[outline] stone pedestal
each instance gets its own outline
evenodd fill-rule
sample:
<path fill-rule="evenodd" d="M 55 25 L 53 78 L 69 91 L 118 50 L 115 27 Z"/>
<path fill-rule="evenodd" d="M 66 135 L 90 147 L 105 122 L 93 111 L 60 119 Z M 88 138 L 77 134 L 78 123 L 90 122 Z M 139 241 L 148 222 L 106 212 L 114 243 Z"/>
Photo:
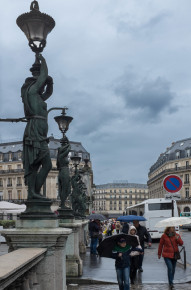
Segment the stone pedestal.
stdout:
<path fill-rule="evenodd" d="M 72 233 L 68 238 L 66 245 L 66 276 L 69 277 L 77 277 L 82 275 L 83 267 L 82 261 L 80 257 L 79 247 L 79 243 L 80 239 L 79 240 L 80 235 L 80 231 L 82 226 L 82 223 L 78 221 L 73 220 L 73 222 L 67 222 L 67 220 L 60 220 L 60 227 L 68 228 L 72 229 Z"/>
<path fill-rule="evenodd" d="M 63 228 L 44 228 L 32 227 L 36 225 L 31 220 L 31 227 L 29 227 L 30 221 L 28 221 L 28 228 L 22 228 L 22 223 L 20 224 L 20 228 L 5 230 L 1 231 L 1 233 L 6 239 L 7 244 L 9 247 L 9 251 L 13 251 L 20 248 L 46 248 L 47 250 L 46 254 L 44 259 L 39 262 L 36 269 L 37 278 L 42 289 L 51 290 L 67 290 L 66 282 L 66 278 L 65 251 L 66 241 L 72 230 Z M 43 221 L 47 225 L 49 221 Z"/>
<path fill-rule="evenodd" d="M 57 209 L 58 213 L 58 219 L 62 220 L 60 221 L 64 220 L 67 220 L 67 222 L 73 222 L 74 218 L 73 211 L 72 209 L 65 207 L 67 208 L 63 208 L 65 209 L 59 208 Z"/>
<path fill-rule="evenodd" d="M 86 253 L 87 239 L 88 228 L 87 230 L 88 221 L 86 220 L 81 220 L 80 236 L 79 244 L 80 254 L 82 254 Z"/>

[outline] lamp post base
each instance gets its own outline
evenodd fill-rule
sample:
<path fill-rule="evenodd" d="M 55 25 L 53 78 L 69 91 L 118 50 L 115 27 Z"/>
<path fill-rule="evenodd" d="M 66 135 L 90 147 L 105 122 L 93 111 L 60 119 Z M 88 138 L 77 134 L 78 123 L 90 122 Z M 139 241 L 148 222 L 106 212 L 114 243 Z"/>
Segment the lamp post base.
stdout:
<path fill-rule="evenodd" d="M 48 200 L 32 199 L 34 200 L 30 200 L 26 201 L 26 211 L 20 214 L 20 219 L 23 220 L 28 220 L 32 219 L 36 220 L 36 219 L 40 220 L 57 219 L 57 218 L 56 214 L 51 211 L 52 200 Z"/>
<path fill-rule="evenodd" d="M 60 208 L 56 211 L 58 211 L 58 219 L 63 220 L 72 220 L 74 219 L 73 210 L 69 208 L 65 207 L 64 209 Z"/>

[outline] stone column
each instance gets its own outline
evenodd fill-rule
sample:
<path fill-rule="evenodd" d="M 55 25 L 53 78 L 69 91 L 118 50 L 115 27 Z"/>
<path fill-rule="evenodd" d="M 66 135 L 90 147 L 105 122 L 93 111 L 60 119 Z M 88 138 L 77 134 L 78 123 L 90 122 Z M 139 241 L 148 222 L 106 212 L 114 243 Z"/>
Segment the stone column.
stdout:
<path fill-rule="evenodd" d="M 81 220 L 80 236 L 79 244 L 80 254 L 82 254 L 86 253 L 86 242 L 87 238 L 86 237 L 88 229 L 87 230 L 88 221 L 86 220 Z"/>
<path fill-rule="evenodd" d="M 68 228 L 72 229 L 72 233 L 68 238 L 66 245 L 66 276 L 69 277 L 77 277 L 82 275 L 83 269 L 83 265 L 82 261 L 80 257 L 79 245 L 81 226 L 82 228 L 82 223 L 78 221 L 73 220 L 72 222 L 67 222 L 67 220 L 62 219 L 64 220 L 60 220 L 60 227 Z"/>
<path fill-rule="evenodd" d="M 60 228 L 47 228 L 28 227 L 26 228 L 19 228 L 0 231 L 5 238 L 9 247 L 9 251 L 13 251 L 20 248 L 46 248 L 47 250 L 45 257 L 42 261 L 40 261 L 36 268 L 37 279 L 41 289 L 52 290 L 67 290 L 66 281 L 66 276 L 65 251 L 66 241 L 68 237 L 72 232 L 72 229 Z M 27 225 L 29 225 L 31 221 L 27 221 Z M 46 220 L 46 227 L 48 223 Z M 32 221 L 31 226 L 33 223 L 35 221 Z"/>

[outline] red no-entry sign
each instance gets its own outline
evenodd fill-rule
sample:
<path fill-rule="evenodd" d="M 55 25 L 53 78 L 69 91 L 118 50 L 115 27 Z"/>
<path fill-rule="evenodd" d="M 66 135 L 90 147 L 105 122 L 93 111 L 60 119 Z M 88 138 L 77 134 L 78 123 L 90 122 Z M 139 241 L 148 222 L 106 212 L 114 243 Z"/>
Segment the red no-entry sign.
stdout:
<path fill-rule="evenodd" d="M 166 191 L 170 193 L 175 193 L 181 190 L 183 184 L 181 178 L 179 176 L 175 175 L 170 175 L 166 177 L 165 178 L 163 181 L 163 186 Z"/>

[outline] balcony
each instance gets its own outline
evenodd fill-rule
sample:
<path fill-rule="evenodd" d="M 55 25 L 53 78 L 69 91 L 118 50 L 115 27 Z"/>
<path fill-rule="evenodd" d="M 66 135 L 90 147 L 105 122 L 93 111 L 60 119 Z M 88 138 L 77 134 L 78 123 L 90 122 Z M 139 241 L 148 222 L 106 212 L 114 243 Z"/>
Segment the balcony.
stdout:
<path fill-rule="evenodd" d="M 152 178 L 148 180 L 147 184 L 149 185 L 150 184 L 157 179 L 166 175 L 170 173 L 184 173 L 186 171 L 191 171 L 191 165 L 187 166 L 185 166 L 174 168 L 166 169 L 161 172 Z M 154 172 L 153 170 L 152 174 Z"/>

